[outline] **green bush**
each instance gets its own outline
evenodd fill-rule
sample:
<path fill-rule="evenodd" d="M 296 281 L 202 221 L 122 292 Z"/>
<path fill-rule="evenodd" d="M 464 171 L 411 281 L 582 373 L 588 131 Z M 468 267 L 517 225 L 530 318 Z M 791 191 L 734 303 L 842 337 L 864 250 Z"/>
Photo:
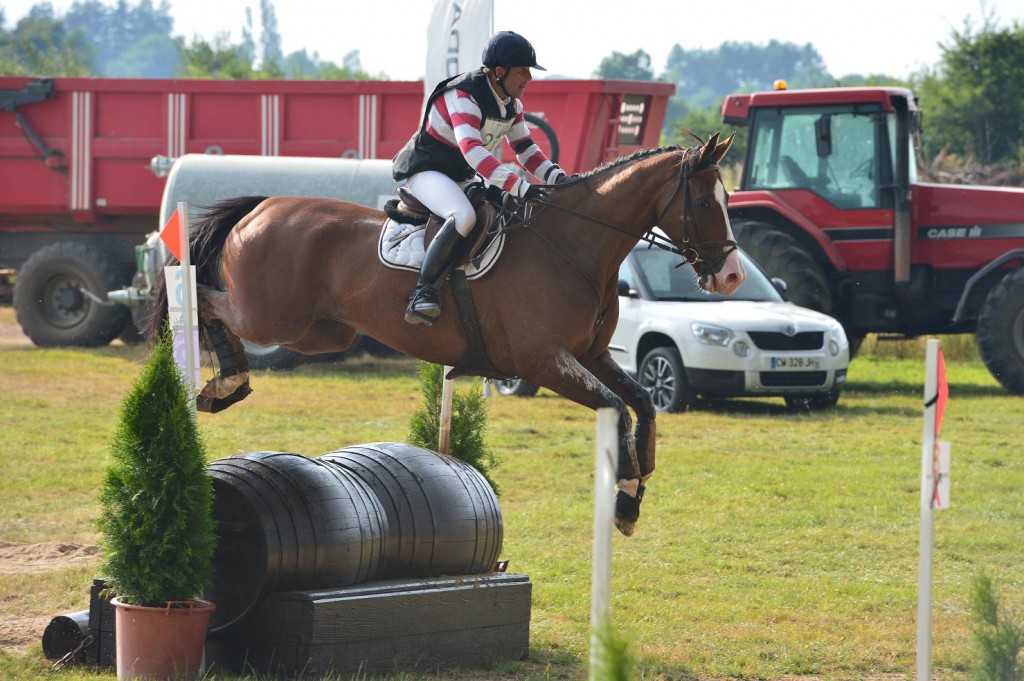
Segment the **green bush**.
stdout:
<path fill-rule="evenodd" d="M 466 392 L 454 391 L 452 401 L 452 412 L 449 439 L 449 454 L 470 464 L 482 474 L 497 495 L 500 489 L 489 473 L 498 467 L 498 460 L 485 443 L 484 436 L 487 425 L 486 405 L 482 397 L 482 382 L 474 379 L 471 389 Z M 443 366 L 421 361 L 418 372 L 420 385 L 423 396 L 423 406 L 410 417 L 408 442 L 413 445 L 436 451 L 438 446 L 443 378 Z"/>
<path fill-rule="evenodd" d="M 212 510 L 212 484 L 206 468 L 205 447 L 198 434 L 195 413 L 190 409 L 188 390 L 175 363 L 170 334 L 166 328 L 139 378 L 122 402 L 120 421 L 109 448 L 113 461 L 107 469 L 100 497 L 101 510 L 98 522 L 104 554 L 103 573 L 108 580 L 110 592 L 128 604 L 160 607 L 168 601 L 195 599 L 211 579 L 216 538 Z"/>
<path fill-rule="evenodd" d="M 983 572 L 975 580 L 972 598 L 975 621 L 972 632 L 976 655 L 973 677 L 980 681 L 1024 681 L 1024 622 L 1015 622 L 999 601 L 991 577 Z"/>

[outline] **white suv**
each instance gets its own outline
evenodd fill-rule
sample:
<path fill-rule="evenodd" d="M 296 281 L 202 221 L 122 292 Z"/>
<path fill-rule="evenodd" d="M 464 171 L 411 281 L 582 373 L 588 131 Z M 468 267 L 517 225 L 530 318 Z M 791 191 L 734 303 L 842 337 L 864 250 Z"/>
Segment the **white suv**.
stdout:
<path fill-rule="evenodd" d="M 613 358 L 651 393 L 658 411 L 683 411 L 693 405 L 698 397 L 782 396 L 791 409 L 804 410 L 834 407 L 845 382 L 849 359 L 849 344 L 840 323 L 831 317 L 785 301 L 776 286 L 750 258 L 741 252 L 748 279 L 731 297 L 705 293 L 698 288 L 694 271 L 674 254 L 642 244 L 632 251 L 619 271 L 619 321 L 609 347 Z M 533 395 L 537 387 L 519 379 L 496 384 L 502 394 Z"/>

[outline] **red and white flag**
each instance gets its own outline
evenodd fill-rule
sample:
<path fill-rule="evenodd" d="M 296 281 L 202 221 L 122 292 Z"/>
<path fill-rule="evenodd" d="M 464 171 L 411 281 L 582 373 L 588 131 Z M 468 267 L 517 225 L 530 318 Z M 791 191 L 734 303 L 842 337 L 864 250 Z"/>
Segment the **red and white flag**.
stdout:
<path fill-rule="evenodd" d="M 182 243 L 182 236 L 184 232 L 181 216 L 177 209 L 159 232 L 159 236 L 166 246 L 179 262 L 183 262 Z"/>

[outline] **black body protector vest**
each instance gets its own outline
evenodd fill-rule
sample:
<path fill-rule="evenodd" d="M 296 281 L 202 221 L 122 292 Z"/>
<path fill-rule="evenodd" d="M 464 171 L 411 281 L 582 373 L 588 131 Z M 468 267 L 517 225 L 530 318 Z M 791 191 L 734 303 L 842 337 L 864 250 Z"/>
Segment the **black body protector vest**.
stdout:
<path fill-rule="evenodd" d="M 458 183 L 467 180 L 476 174 L 475 169 L 468 164 L 460 150 L 435 138 L 426 131 L 429 114 L 435 100 L 449 90 L 458 89 L 471 95 L 481 110 L 481 134 L 485 147 L 491 152 L 502 143 L 504 136 L 512 127 L 516 114 L 515 100 L 510 101 L 503 116 L 486 77 L 483 68 L 455 76 L 439 83 L 429 97 L 419 129 L 393 159 L 393 176 L 396 181 L 403 181 L 412 175 L 428 170 L 440 171 Z"/>

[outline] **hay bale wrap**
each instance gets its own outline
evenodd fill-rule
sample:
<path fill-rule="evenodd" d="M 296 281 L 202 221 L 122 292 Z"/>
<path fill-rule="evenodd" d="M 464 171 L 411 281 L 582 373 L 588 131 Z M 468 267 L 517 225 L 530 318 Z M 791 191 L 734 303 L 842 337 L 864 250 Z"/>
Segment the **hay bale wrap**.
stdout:
<path fill-rule="evenodd" d="M 382 578 L 412 578 L 478 574 L 493 571 L 502 547 L 503 525 L 497 497 L 483 476 L 469 464 L 453 457 L 403 443 L 377 442 L 346 447 L 320 457 L 321 461 L 350 472 L 364 481 L 377 496 L 387 517 L 388 529 Z"/>
<path fill-rule="evenodd" d="M 203 597 L 216 603 L 218 609 L 211 618 L 210 633 L 219 633 L 247 619 L 268 594 L 279 590 L 346 586 L 379 579 L 384 563 L 384 539 L 388 534 L 386 514 L 376 496 L 363 481 L 345 469 L 297 454 L 281 452 L 253 452 L 216 460 L 208 465 L 214 488 L 213 514 L 218 525 L 218 544 L 214 561 L 215 578 Z"/>

